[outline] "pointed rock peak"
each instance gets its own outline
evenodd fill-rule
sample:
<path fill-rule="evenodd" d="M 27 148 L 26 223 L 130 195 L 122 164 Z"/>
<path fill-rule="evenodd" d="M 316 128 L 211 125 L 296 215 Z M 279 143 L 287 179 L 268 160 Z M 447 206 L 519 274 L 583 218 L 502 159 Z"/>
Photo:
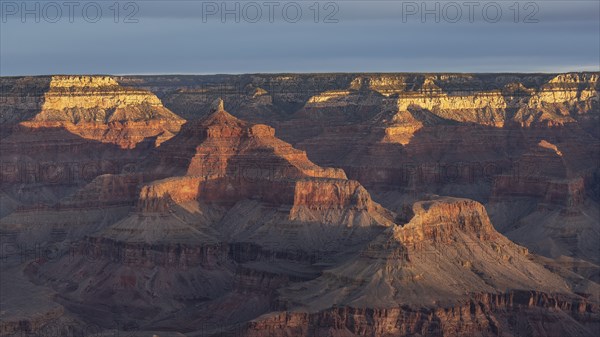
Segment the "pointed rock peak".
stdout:
<path fill-rule="evenodd" d="M 219 99 L 214 100 L 211 106 L 211 113 L 214 112 L 216 112 L 225 111 L 224 106 L 224 102 L 222 98 L 217 98 Z"/>
<path fill-rule="evenodd" d="M 211 113 L 200 123 L 205 126 L 218 125 L 224 125 L 241 127 L 247 124 L 234 116 L 225 111 L 224 107 L 224 103 L 222 99 L 218 97 L 212 104 L 210 110 Z"/>

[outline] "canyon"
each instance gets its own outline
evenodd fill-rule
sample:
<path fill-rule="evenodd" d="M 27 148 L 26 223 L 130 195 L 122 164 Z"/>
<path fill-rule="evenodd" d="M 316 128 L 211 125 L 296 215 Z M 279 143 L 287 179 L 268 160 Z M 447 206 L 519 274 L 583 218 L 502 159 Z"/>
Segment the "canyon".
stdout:
<path fill-rule="evenodd" d="M 94 335 L 217 336 L 597 336 L 600 331 L 600 73 L 587 72 L 555 74 L 294 74 L 0 77 L 0 194 L 1 284 L 0 336 Z"/>

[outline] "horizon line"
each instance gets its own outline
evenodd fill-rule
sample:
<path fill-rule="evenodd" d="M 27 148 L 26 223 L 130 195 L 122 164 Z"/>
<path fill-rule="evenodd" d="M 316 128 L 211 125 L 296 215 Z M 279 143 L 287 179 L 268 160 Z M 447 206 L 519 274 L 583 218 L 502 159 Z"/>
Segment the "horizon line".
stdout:
<path fill-rule="evenodd" d="M 600 69 L 596 70 L 581 70 L 559 71 L 534 71 L 530 72 L 524 71 L 510 71 L 488 72 L 434 71 L 344 71 L 322 72 L 298 72 L 294 71 L 284 72 L 250 72 L 246 73 L 240 72 L 223 73 L 219 72 L 215 73 L 169 73 L 165 72 L 149 73 L 60 73 L 32 74 L 4 75 L 0 75 L 1 78 L 20 77 L 35 77 L 58 76 L 118 76 L 122 77 L 135 76 L 229 76 L 252 75 L 288 75 L 292 74 L 299 75 L 335 75 L 358 74 L 455 74 L 459 75 L 464 74 L 498 75 L 505 74 L 535 74 L 548 75 L 557 74 L 580 73 L 600 73 Z"/>

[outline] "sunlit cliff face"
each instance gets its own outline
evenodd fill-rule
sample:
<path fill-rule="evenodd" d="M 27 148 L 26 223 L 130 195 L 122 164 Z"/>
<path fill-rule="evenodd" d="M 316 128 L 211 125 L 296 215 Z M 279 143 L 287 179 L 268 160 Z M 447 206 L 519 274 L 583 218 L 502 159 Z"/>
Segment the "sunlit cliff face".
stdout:
<path fill-rule="evenodd" d="M 86 139 L 115 144 L 123 148 L 132 148 L 145 139 L 157 137 L 156 142 L 157 146 L 174 135 L 185 121 L 164 107 L 158 97 L 148 91 L 121 87 L 112 77 L 70 76 L 52 76 L 47 90 L 30 109 L 38 109 L 34 116 L 21 122 L 22 126 L 33 129 L 48 128 L 64 128 L 73 133 Z M 20 109 L 17 104 L 11 108 Z"/>

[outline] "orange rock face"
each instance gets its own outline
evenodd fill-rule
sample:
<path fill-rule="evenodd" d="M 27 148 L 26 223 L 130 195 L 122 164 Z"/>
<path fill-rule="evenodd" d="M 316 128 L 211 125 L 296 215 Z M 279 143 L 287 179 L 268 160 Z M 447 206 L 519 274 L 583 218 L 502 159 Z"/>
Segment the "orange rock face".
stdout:
<path fill-rule="evenodd" d="M 54 76 L 45 83 L 41 83 L 44 79 L 23 78 L 9 89 L 9 99 L 15 103 L 4 107 L 2 113 L 7 120 L 2 127 L 9 127 L 11 123 L 18 123 L 24 128 L 41 130 L 55 128 L 64 129 L 83 138 L 117 145 L 123 148 L 132 148 L 145 139 L 156 137 L 156 145 L 173 136 L 179 129 L 184 120 L 164 107 L 159 99 L 150 92 L 123 87 L 110 77 L 82 76 Z M 19 86 L 29 82 L 40 90 L 37 97 L 29 99 L 18 96 L 25 93 L 18 91 Z M 40 138 L 45 137 L 41 133 Z"/>
<path fill-rule="evenodd" d="M 386 309 L 368 309 L 348 307 L 332 308 L 326 311 L 317 313 L 295 312 L 280 312 L 250 323 L 244 331 L 244 336 L 258 337 L 267 334 L 279 337 L 306 336 L 317 336 L 341 334 L 385 336 L 406 336 L 417 335 L 430 336 L 463 335 L 495 336 L 516 332 L 520 334 L 536 334 L 550 336 L 557 334 L 568 334 L 575 330 L 582 334 L 587 334 L 586 330 L 572 326 L 565 326 L 558 323 L 559 319 L 550 309 L 559 306 L 584 320 L 586 310 L 592 310 L 593 305 L 574 299 L 555 297 L 525 292 L 513 292 L 504 294 L 477 294 L 473 300 L 447 308 L 426 310 L 407 307 Z M 542 326 L 538 322 L 548 322 Z"/>
<path fill-rule="evenodd" d="M 492 225 L 482 204 L 467 199 L 454 202 L 426 201 L 421 201 L 414 204 L 413 209 L 414 218 L 400 230 L 396 232 L 396 238 L 405 244 L 410 245 L 417 245 L 424 241 L 441 242 L 450 242 L 453 238 L 453 233 L 460 231 L 464 231 L 474 234 L 478 239 L 484 241 L 496 239 L 497 234 Z"/>
<path fill-rule="evenodd" d="M 294 206 L 303 206 L 316 209 L 327 208 L 341 208 L 350 207 L 367 210 L 372 206 L 372 202 L 368 193 L 358 182 L 345 180 L 335 180 L 331 179 L 322 181 L 306 179 L 297 182 L 295 186 L 294 202 Z"/>

